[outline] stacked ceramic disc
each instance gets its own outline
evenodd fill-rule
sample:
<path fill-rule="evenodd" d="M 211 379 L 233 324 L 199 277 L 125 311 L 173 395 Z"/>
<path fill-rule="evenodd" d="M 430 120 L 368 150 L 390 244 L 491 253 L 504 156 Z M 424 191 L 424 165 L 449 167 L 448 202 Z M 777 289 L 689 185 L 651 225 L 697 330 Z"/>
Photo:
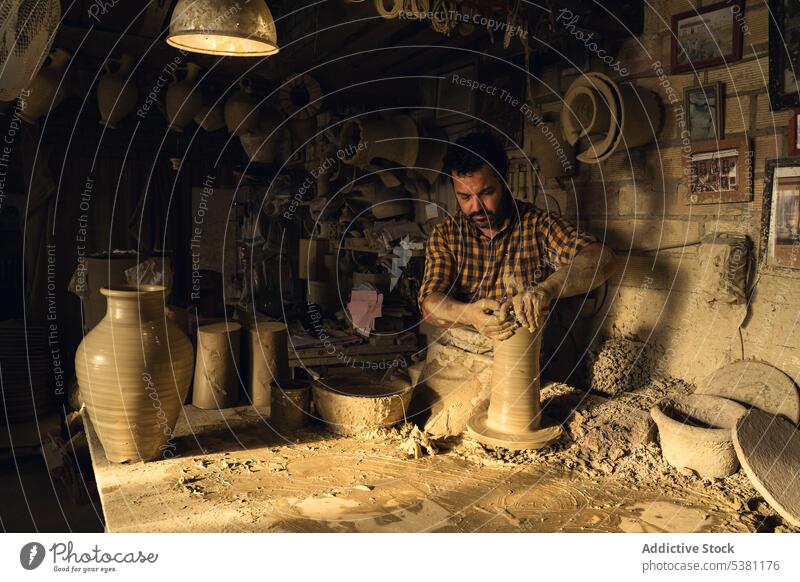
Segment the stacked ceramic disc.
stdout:
<path fill-rule="evenodd" d="M 580 162 L 598 164 L 620 149 L 632 149 L 653 141 L 661 127 L 663 115 L 657 95 L 651 91 L 635 87 L 630 83 L 618 84 L 604 74 L 592 72 L 577 78 L 567 90 L 561 115 L 561 122 L 566 140 L 581 151 L 577 156 Z"/>
<path fill-rule="evenodd" d="M 53 409 L 55 404 L 54 394 L 49 385 L 49 373 L 50 367 L 46 329 L 40 326 L 28 326 L 27 331 L 22 321 L 0 321 L 0 376 L 2 380 L 2 396 L 0 400 L 0 424 L 14 424 L 31 421 Z"/>

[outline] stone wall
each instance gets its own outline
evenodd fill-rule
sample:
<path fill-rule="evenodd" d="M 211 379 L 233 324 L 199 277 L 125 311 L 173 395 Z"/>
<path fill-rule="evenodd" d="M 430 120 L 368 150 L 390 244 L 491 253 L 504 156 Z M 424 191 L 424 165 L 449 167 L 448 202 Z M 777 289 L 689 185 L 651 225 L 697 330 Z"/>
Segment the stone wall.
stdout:
<path fill-rule="evenodd" d="M 694 241 L 710 233 L 726 232 L 749 235 L 758 250 L 766 159 L 785 156 L 790 110 L 769 111 L 767 91 L 768 66 L 768 10 L 764 1 L 747 1 L 742 59 L 736 62 L 658 79 L 658 61 L 669 74 L 671 15 L 692 8 L 688 0 L 656 0 L 647 4 L 643 35 L 626 40 L 617 55 L 636 85 L 658 92 L 665 104 L 665 121 L 656 142 L 633 151 L 617 153 L 600 165 L 581 165 L 574 182 L 549 180 L 545 184 L 547 191 L 562 200 L 566 213 L 618 251 L 621 269 L 613 279 L 605 306 L 593 323 L 598 336 L 631 337 L 647 342 L 662 356 L 655 361 L 660 372 L 692 381 L 700 380 L 718 366 L 744 356 L 765 359 L 800 381 L 800 280 L 799 274 L 756 273 L 757 284 L 748 316 L 745 307 L 711 303 L 699 291 L 700 282 L 710 268 L 699 261 L 699 245 L 674 248 L 644 255 L 624 251 L 631 248 L 672 247 Z M 749 136 L 753 147 L 754 201 L 749 203 L 686 205 L 678 115 L 685 87 L 719 81 L 725 84 L 725 137 Z M 563 94 L 579 72 L 574 69 L 554 68 L 544 71 L 542 78 Z M 537 98 L 544 111 L 559 112 L 562 105 L 560 98 L 537 83 Z M 669 105 L 669 86 L 676 94 L 679 102 Z"/>

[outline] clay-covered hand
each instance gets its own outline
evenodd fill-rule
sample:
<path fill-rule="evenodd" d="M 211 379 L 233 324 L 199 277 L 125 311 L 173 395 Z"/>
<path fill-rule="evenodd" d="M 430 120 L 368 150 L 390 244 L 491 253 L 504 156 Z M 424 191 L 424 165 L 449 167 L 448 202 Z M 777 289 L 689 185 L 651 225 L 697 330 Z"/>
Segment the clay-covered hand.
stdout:
<path fill-rule="evenodd" d="M 468 323 L 483 335 L 493 340 L 504 340 L 510 337 L 516 327 L 516 323 L 510 312 L 510 305 L 506 304 L 501 305 L 498 301 L 487 299 L 482 299 L 467 305 L 465 316 Z"/>
<path fill-rule="evenodd" d="M 537 286 L 530 290 L 518 293 L 511 298 L 514 314 L 519 323 L 530 331 L 534 332 L 544 326 L 554 299 L 553 293 L 543 286 Z"/>

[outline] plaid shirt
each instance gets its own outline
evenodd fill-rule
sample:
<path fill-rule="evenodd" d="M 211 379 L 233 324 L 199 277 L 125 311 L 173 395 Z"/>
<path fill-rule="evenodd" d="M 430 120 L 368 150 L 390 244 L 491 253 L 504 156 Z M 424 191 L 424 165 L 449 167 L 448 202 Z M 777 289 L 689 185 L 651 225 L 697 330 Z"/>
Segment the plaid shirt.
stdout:
<path fill-rule="evenodd" d="M 515 206 L 505 226 L 490 240 L 459 210 L 455 216 L 449 217 L 435 227 L 427 241 L 424 277 L 420 287 L 419 300 L 420 306 L 429 293 L 440 292 L 460 301 L 471 302 L 485 298 L 503 301 L 509 296 L 504 280 L 513 275 L 516 284 L 526 288 L 539 284 L 555 271 L 558 266 L 568 265 L 580 251 L 597 240 L 593 235 L 579 231 L 569 222 L 552 213 L 542 211 L 525 202 L 514 200 Z"/>

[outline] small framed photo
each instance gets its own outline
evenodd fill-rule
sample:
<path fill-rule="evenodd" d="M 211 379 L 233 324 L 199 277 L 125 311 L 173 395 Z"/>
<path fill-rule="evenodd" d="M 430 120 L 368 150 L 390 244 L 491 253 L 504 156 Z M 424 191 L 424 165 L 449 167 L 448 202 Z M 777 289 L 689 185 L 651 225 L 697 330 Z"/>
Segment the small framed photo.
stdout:
<path fill-rule="evenodd" d="M 762 237 L 761 258 L 762 264 L 781 270 L 787 269 L 800 270 L 800 160 L 788 158 L 766 160 L 764 199 L 762 219 Z"/>
<path fill-rule="evenodd" d="M 790 119 L 788 131 L 788 155 L 792 157 L 800 156 L 800 108 L 795 108 L 792 113 L 792 117 Z"/>
<path fill-rule="evenodd" d="M 726 0 L 716 3 L 673 15 L 672 19 L 671 58 L 672 73 L 690 71 L 720 64 L 728 64 L 741 58 L 743 30 L 741 24 L 744 17 L 744 0 Z"/>
<path fill-rule="evenodd" d="M 752 201 L 752 156 L 749 146 L 749 139 L 742 137 L 692 144 L 692 153 L 685 157 L 684 172 L 688 182 L 687 204 L 705 204 L 743 202 Z"/>
<path fill-rule="evenodd" d="M 800 106 L 800 75 L 797 64 L 800 60 L 800 4 L 795 0 L 769 0 L 769 86 L 770 106 L 773 111 L 789 107 Z"/>
<path fill-rule="evenodd" d="M 724 138 L 724 99 L 722 82 L 703 86 L 687 88 L 684 92 L 684 104 L 686 112 L 687 126 L 691 141 L 702 141 Z"/>

